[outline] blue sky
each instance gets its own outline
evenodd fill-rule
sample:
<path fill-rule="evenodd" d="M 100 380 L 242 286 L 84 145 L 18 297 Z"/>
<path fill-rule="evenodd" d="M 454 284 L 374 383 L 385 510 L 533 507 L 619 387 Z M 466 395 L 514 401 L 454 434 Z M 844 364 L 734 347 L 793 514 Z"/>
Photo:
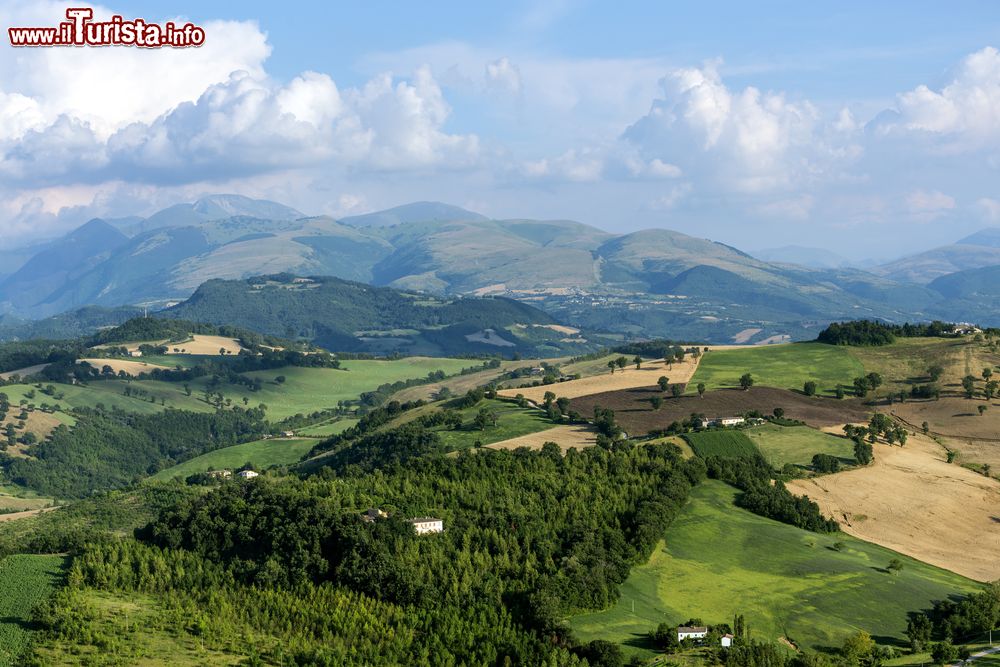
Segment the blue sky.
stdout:
<path fill-rule="evenodd" d="M 56 233 L 94 215 L 142 214 L 210 192 L 231 191 L 280 200 L 310 213 L 351 214 L 420 199 L 444 200 L 500 217 L 570 217 L 614 231 L 663 226 L 753 249 L 789 243 L 825 247 L 857 257 L 886 257 L 948 241 L 982 227 L 1000 224 L 1000 54 L 1000 2 L 886 2 L 882 3 L 722 2 L 363 3 L 183 2 L 105 2 L 97 10 L 160 20 L 182 16 L 206 26 L 209 38 L 200 52 L 146 52 L 127 48 L 7 52 L 0 64 L 0 169 L 1 218 L 13 239 Z M 67 3 L 0 3 L 4 26 L 55 24 Z"/>

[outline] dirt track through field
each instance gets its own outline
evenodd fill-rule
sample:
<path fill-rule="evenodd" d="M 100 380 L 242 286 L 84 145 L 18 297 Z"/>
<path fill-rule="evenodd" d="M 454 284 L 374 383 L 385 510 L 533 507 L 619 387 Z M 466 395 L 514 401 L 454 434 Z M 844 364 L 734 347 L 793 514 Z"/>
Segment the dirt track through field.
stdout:
<path fill-rule="evenodd" d="M 31 510 L 2 514 L 0 514 L 0 523 L 12 521 L 27 518 L 58 509 L 58 507 L 48 507 Z"/>
<path fill-rule="evenodd" d="M 4 380 L 8 380 L 15 375 L 19 376 L 21 378 L 26 378 L 39 372 L 46 368 L 49 364 L 47 363 L 24 368 L 18 369 L 0 374 L 0 379 Z"/>
<path fill-rule="evenodd" d="M 694 374 L 699 360 L 688 354 L 682 363 L 673 363 L 671 369 L 663 359 L 658 360 L 644 361 L 638 370 L 634 364 L 630 364 L 624 369 L 616 369 L 614 373 L 608 372 L 604 374 L 543 386 L 506 389 L 498 392 L 501 396 L 512 397 L 521 394 L 529 400 L 539 403 L 544 400 L 544 393 L 551 391 L 560 397 L 575 398 L 599 393 L 645 387 L 656 385 L 659 377 L 666 376 L 671 384 L 686 384 Z"/>
<path fill-rule="evenodd" d="M 546 442 L 555 442 L 564 453 L 571 448 L 582 449 L 596 445 L 596 433 L 589 425 L 563 425 L 542 431 L 486 445 L 486 448 L 497 449 L 516 449 L 520 447 L 527 447 L 531 449 L 541 449 Z"/>
<path fill-rule="evenodd" d="M 846 533 L 979 581 L 991 581 L 1000 577 L 1000 484 L 970 470 L 946 462 L 944 450 L 930 439 L 918 434 L 910 436 L 905 447 L 875 444 L 875 462 L 867 467 L 807 480 L 796 480 L 786 485 L 793 493 L 807 495 L 819 504 L 824 512 L 838 520 Z"/>

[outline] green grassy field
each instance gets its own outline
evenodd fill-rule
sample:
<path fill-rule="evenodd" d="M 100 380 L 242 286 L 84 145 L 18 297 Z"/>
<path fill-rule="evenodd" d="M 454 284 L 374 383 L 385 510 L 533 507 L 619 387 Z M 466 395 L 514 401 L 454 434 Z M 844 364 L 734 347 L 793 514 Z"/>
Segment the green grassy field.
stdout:
<path fill-rule="evenodd" d="M 320 441 L 313 438 L 295 438 L 293 439 L 268 439 L 217 449 L 156 473 L 150 479 L 156 481 L 167 481 L 178 478 L 183 479 L 190 475 L 210 470 L 239 468 L 248 463 L 252 463 L 258 470 L 280 465 L 287 465 L 297 462 Z"/>
<path fill-rule="evenodd" d="M 461 411 L 464 423 L 461 430 L 438 429 L 438 434 L 443 444 L 450 450 L 466 449 L 474 446 L 477 441 L 485 445 L 549 429 L 555 426 L 541 411 L 518 408 L 515 404 L 497 400 L 484 400 L 477 406 Z M 481 407 L 486 407 L 496 412 L 499 418 L 496 427 L 491 427 L 484 431 L 472 427 L 471 423 Z"/>
<path fill-rule="evenodd" d="M 161 411 L 167 407 L 172 407 L 201 412 L 215 411 L 212 407 L 194 397 L 185 397 L 181 384 L 147 381 L 133 381 L 132 386 L 146 390 L 150 394 L 144 398 L 135 396 L 129 397 L 122 393 L 128 384 L 123 380 L 95 380 L 86 385 L 57 385 L 57 392 L 63 394 L 63 399 L 57 399 L 43 395 L 36 390 L 36 397 L 28 400 L 39 406 L 43 401 L 52 404 L 58 403 L 62 408 L 93 408 L 100 404 L 108 408 L 116 407 L 126 411 L 141 414 L 149 414 Z M 31 385 L 10 385 L 3 388 L 4 392 L 8 394 L 12 403 L 16 405 L 21 398 L 26 398 L 25 393 L 33 389 Z M 71 425 L 75 422 L 71 416 L 57 412 L 56 415 L 65 423 Z M 149 395 L 157 399 L 155 403 L 149 400 Z M 160 399 L 164 400 L 166 406 L 160 404 Z"/>
<path fill-rule="evenodd" d="M 73 603 L 86 610 L 89 627 L 96 628 L 91 642 L 79 643 L 56 640 L 47 642 L 43 641 L 36 645 L 32 656 L 38 665 L 143 665 L 149 667 L 206 667 L 236 666 L 243 660 L 232 652 L 207 648 L 204 640 L 191 633 L 177 630 L 165 616 L 161 603 L 155 597 L 141 594 L 108 593 L 89 588 L 73 592 Z"/>
<path fill-rule="evenodd" d="M 688 393 L 693 393 L 699 383 L 705 383 L 708 390 L 739 386 L 739 378 L 745 373 L 751 373 L 756 385 L 788 389 L 802 390 L 804 383 L 811 380 L 817 382 L 820 393 L 833 394 L 838 383 L 850 386 L 854 378 L 863 374 L 864 369 L 860 361 L 850 353 L 846 347 L 826 345 L 819 343 L 796 343 L 785 345 L 763 346 L 748 349 L 712 351 L 704 355 L 694 376 L 688 385 Z"/>
<path fill-rule="evenodd" d="M 268 407 L 268 418 L 272 421 L 334 407 L 342 400 L 356 400 L 361 393 L 377 389 L 380 385 L 406 379 L 425 377 L 429 372 L 439 370 L 451 375 L 476 362 L 463 359 L 408 358 L 397 360 L 352 360 L 343 362 L 344 370 L 291 367 L 248 373 L 247 377 L 258 377 L 263 383 L 261 391 L 253 392 L 243 386 L 224 383 L 217 389 L 239 406 L 245 397 L 252 407 L 264 402 Z M 127 382 L 119 379 L 91 381 L 88 385 L 57 385 L 57 390 L 65 396 L 58 400 L 36 391 L 36 398 L 27 400 L 38 405 L 43 402 L 56 403 L 67 409 L 103 405 L 108 408 L 116 407 L 129 412 L 147 414 L 158 412 L 168 407 L 199 412 L 211 412 L 216 409 L 203 400 L 204 392 L 209 387 L 210 377 L 202 377 L 188 382 L 193 395 L 186 395 L 183 382 L 170 382 L 142 379 Z M 13 405 L 17 405 L 34 386 L 21 384 L 2 387 Z M 72 425 L 72 416 L 56 413 L 63 422 Z M 139 395 L 126 396 L 123 392 L 130 387 Z M 280 385 L 274 381 L 277 376 L 285 376 L 286 381 Z"/>
<path fill-rule="evenodd" d="M 31 616 L 33 609 L 51 595 L 62 575 L 65 558 L 60 556 L 15 555 L 0 559 L 0 667 L 20 664 L 23 655 L 30 643 L 33 632 L 31 628 Z"/>
<path fill-rule="evenodd" d="M 743 431 L 735 430 L 721 430 L 686 433 L 682 437 L 690 446 L 695 454 L 703 459 L 712 456 L 719 456 L 727 458 L 755 458 L 759 453 L 754 443 Z"/>
<path fill-rule="evenodd" d="M 336 419 L 338 420 L 325 422 L 314 426 L 298 429 L 297 434 L 306 436 L 317 437 L 327 437 L 338 434 L 357 424 L 358 419 Z"/>
<path fill-rule="evenodd" d="M 854 464 L 853 444 L 850 440 L 823 432 L 806 426 L 782 426 L 769 423 L 746 430 L 747 434 L 771 465 L 779 469 L 788 463 L 805 467 L 810 465 L 814 454 L 821 453 L 832 455 L 842 459 L 842 463 Z"/>
<path fill-rule="evenodd" d="M 223 383 L 217 390 L 238 405 L 245 397 L 253 407 L 261 403 L 268 405 L 268 418 L 274 421 L 298 414 L 305 414 L 336 407 L 339 401 L 356 400 L 362 393 L 377 389 L 380 385 L 413 378 L 422 378 L 432 371 L 441 370 L 450 375 L 475 363 L 464 359 L 408 358 L 393 361 L 373 360 L 350 360 L 342 363 L 346 370 L 292 367 L 246 373 L 247 377 L 261 379 L 262 389 L 255 392 L 244 386 Z M 199 409 L 212 409 L 200 399 L 209 385 L 210 378 L 204 376 L 189 383 L 193 396 L 184 396 L 183 384 L 148 380 L 135 381 L 134 385 L 148 390 L 167 394 L 166 403 L 173 403 L 178 407 L 186 401 L 201 405 Z M 280 384 L 274 381 L 279 376 L 285 376 L 285 382 Z"/>
<path fill-rule="evenodd" d="M 978 586 L 970 580 L 843 534 L 825 535 L 813 533 L 752 514 L 733 505 L 735 490 L 719 481 L 702 482 L 648 563 L 635 568 L 622 588 L 621 599 L 609 610 L 578 615 L 568 620 L 581 641 L 602 638 L 622 643 L 628 652 L 653 656 L 645 638 L 647 632 L 661 622 L 676 624 L 696 616 L 708 623 L 729 622 L 735 613 L 744 613 L 755 638 L 775 640 L 783 636 L 805 648 L 839 647 L 849 634 L 863 628 L 881 642 L 903 642 L 908 612 L 929 608 L 932 601 L 975 590 Z M 883 569 L 893 557 L 902 560 L 905 568 L 896 576 Z"/>

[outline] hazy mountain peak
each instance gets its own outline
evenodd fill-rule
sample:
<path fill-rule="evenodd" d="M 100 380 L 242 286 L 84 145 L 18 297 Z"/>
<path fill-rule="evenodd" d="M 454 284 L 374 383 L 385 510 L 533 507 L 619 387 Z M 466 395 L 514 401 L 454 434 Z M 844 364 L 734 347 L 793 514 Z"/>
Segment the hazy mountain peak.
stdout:
<path fill-rule="evenodd" d="M 133 229 L 132 234 L 162 227 L 196 225 L 211 221 L 241 216 L 269 220 L 293 220 L 304 217 L 302 213 L 290 207 L 269 200 L 258 200 L 236 194 L 219 194 L 203 197 L 192 203 L 184 203 L 171 206 L 152 215 Z"/>
<path fill-rule="evenodd" d="M 452 205 L 440 202 L 430 201 L 420 201 L 366 214 L 341 218 L 340 223 L 361 227 L 382 227 L 408 223 L 433 222 L 482 221 L 489 220 L 486 216 Z"/>
<path fill-rule="evenodd" d="M 972 234 L 957 241 L 956 245 L 971 245 L 998 248 L 1000 248 L 1000 227 L 993 227 L 980 230 Z"/>
<path fill-rule="evenodd" d="M 812 268 L 839 268 L 851 265 L 850 261 L 844 257 L 827 249 L 794 245 L 781 246 L 783 247 L 762 249 L 752 253 L 754 257 L 764 261 L 796 264 Z"/>

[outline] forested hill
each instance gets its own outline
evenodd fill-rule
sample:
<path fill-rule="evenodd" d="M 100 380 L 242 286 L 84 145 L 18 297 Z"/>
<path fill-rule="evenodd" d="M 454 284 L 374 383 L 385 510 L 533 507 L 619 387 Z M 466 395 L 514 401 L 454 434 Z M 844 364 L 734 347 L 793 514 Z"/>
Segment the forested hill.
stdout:
<path fill-rule="evenodd" d="M 251 329 L 263 334 L 309 340 L 330 350 L 417 354 L 510 353 L 535 354 L 590 349 L 589 341 L 548 328 L 558 323 L 546 313 L 529 305 L 502 298 L 460 298 L 448 299 L 327 277 L 299 278 L 286 273 L 240 280 L 212 280 L 201 285 L 189 299 L 160 313 L 161 316 Z"/>

